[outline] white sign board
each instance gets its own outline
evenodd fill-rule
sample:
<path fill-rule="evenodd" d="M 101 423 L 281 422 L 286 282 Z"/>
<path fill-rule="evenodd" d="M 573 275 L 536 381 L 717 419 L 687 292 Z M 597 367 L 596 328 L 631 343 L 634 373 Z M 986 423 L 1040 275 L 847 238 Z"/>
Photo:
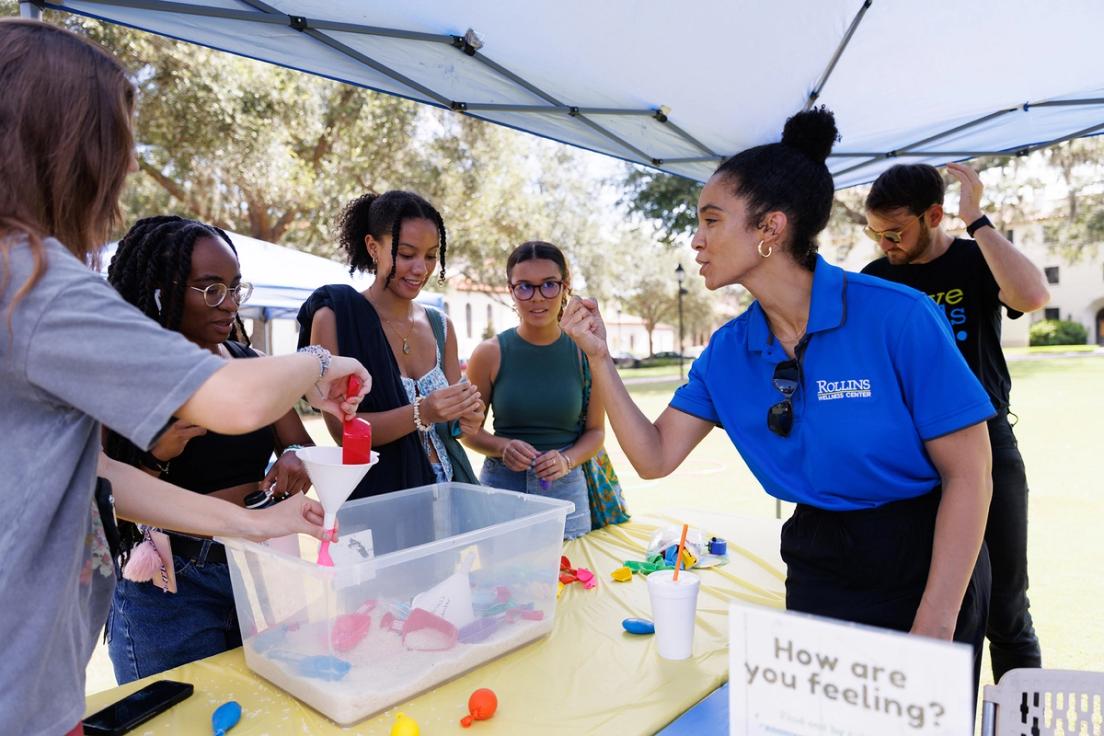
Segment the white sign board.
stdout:
<path fill-rule="evenodd" d="M 796 613 L 734 603 L 730 604 L 730 733 L 734 736 L 880 736 L 891 734 L 960 736 L 973 733 L 973 656 L 969 646 Z"/>

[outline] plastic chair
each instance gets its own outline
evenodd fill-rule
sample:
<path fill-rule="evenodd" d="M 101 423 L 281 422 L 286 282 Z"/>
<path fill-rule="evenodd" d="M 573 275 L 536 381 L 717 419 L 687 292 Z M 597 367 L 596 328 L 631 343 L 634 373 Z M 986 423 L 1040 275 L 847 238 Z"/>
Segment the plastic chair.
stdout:
<path fill-rule="evenodd" d="M 1007 672 L 996 686 L 984 686 L 981 736 L 1053 736 L 1063 734 L 1067 736 L 1104 736 L 1104 673 L 1066 670 L 1028 669 L 1017 669 Z"/>

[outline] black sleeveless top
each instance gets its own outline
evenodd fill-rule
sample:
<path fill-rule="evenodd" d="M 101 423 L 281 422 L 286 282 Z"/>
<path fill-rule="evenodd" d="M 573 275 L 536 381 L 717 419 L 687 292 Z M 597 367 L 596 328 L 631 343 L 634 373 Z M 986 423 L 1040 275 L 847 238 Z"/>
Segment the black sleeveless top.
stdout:
<path fill-rule="evenodd" d="M 328 307 L 333 310 L 336 320 L 338 354 L 359 360 L 372 376 L 372 388 L 359 407 L 360 412 L 383 412 L 409 404 L 401 379 L 401 373 L 375 310 L 365 297 L 349 285 L 329 285 L 318 288 L 302 306 L 297 316 L 300 329 L 298 344 L 300 348 L 309 344 L 313 317 L 318 308 Z M 416 432 L 411 432 L 388 444 L 374 445 L 372 449 L 379 453 L 379 463 L 368 472 L 350 498 L 356 499 L 435 483 L 434 475 Z"/>
<path fill-rule="evenodd" d="M 209 431 L 188 441 L 182 453 L 170 461 L 168 473 L 161 477 L 168 482 L 198 493 L 204 494 L 248 483 L 256 483 L 264 478 L 267 465 L 276 445 L 275 430 L 271 425 L 243 435 L 224 435 Z M 223 344 L 234 359 L 258 357 L 256 353 L 240 343 L 228 341 Z"/>

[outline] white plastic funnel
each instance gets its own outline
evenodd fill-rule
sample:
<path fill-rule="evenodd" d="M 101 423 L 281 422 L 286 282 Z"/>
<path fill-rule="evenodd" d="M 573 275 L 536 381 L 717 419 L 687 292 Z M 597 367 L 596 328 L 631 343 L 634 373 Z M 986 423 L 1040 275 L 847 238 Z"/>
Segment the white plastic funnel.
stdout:
<path fill-rule="evenodd" d="M 342 447 L 305 447 L 296 451 L 306 468 L 325 513 L 324 529 L 330 530 L 335 527 L 337 513 L 370 468 L 379 461 L 378 452 L 371 451 L 371 462 L 367 464 L 346 465 L 342 463 Z"/>

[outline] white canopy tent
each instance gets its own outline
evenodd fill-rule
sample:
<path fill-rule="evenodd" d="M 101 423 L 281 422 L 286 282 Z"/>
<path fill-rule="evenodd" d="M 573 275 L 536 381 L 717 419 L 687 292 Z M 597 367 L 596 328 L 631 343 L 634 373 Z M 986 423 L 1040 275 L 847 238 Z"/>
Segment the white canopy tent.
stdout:
<path fill-rule="evenodd" d="M 1022 153 L 1067 139 L 1104 132 L 1104 67 L 1099 60 L 1100 29 L 1104 28 L 1104 3 L 1094 0 L 1037 3 L 1024 0 L 925 1 L 879 0 L 700 0 L 691 4 L 629 0 L 504 3 L 498 0 L 373 2 L 329 0 L 57 0 L 36 0 L 25 9 L 50 8 L 90 16 L 405 97 L 702 181 L 725 155 L 777 138 L 786 117 L 805 107 L 823 103 L 835 111 L 843 139 L 828 162 L 839 188 L 865 182 L 899 159 L 938 164 L 993 153 Z"/>

